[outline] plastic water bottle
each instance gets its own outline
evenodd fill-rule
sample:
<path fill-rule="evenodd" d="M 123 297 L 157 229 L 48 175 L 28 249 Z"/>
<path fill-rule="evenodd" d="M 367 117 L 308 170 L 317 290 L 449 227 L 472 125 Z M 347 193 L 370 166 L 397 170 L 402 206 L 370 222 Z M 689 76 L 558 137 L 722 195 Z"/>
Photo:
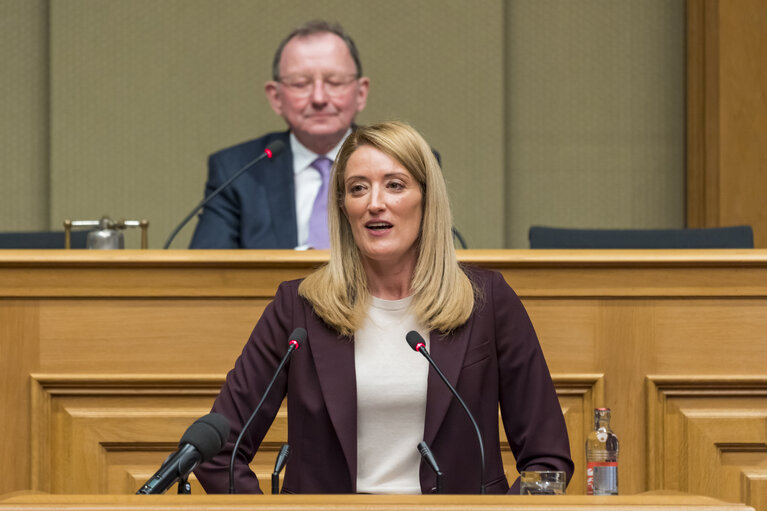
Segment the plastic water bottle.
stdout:
<path fill-rule="evenodd" d="M 610 408 L 596 408 L 594 412 L 594 429 L 588 436 L 585 444 L 587 469 L 587 495 L 618 495 L 618 464 L 619 444 L 617 436 L 613 433 L 610 427 Z"/>

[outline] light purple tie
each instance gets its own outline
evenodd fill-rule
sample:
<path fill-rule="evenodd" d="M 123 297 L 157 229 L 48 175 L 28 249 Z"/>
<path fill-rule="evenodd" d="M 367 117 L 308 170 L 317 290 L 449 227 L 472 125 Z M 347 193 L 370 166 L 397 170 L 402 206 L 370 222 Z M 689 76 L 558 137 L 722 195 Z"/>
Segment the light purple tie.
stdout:
<path fill-rule="evenodd" d="M 307 244 L 316 249 L 325 249 L 330 247 L 327 220 L 327 216 L 328 186 L 332 162 L 329 158 L 323 157 L 319 157 L 310 165 L 320 173 L 322 182 L 314 203 L 309 223 L 309 230 Z"/>

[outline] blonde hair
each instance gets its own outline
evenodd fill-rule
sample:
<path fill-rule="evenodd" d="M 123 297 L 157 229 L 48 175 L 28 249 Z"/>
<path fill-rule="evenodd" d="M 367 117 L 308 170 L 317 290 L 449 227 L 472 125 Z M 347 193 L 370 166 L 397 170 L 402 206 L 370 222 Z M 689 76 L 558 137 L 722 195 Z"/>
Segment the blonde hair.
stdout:
<path fill-rule="evenodd" d="M 359 128 L 347 137 L 335 161 L 330 184 L 328 208 L 331 249 L 329 263 L 306 278 L 299 287 L 299 294 L 309 302 L 318 316 L 343 335 L 351 337 L 361 326 L 365 318 L 370 297 L 359 249 L 355 242 L 349 222 L 342 210 L 345 194 L 345 170 L 350 157 L 360 146 L 370 146 L 386 154 L 407 169 L 419 184 L 423 195 L 423 218 L 418 242 L 418 257 L 411 284 L 412 297 L 411 312 L 430 329 L 445 332 L 452 331 L 467 321 L 474 307 L 474 290 L 471 282 L 458 263 L 452 239 L 452 220 L 446 186 L 440 167 L 428 144 L 414 128 L 402 122 L 387 122 Z"/>

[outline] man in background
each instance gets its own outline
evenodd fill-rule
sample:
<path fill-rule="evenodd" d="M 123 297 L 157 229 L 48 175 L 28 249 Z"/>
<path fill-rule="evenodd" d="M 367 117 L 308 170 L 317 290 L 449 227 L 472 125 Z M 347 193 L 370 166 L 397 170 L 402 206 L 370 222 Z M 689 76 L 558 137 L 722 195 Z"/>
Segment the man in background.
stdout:
<path fill-rule="evenodd" d="M 355 44 L 340 25 L 313 20 L 296 29 L 285 38 L 277 49 L 272 66 L 272 80 L 265 84 L 266 96 L 274 112 L 284 118 L 289 128 L 287 132 L 276 132 L 220 151 L 210 156 L 206 195 L 212 192 L 235 172 L 262 154 L 268 145 L 277 140 L 282 140 L 286 147 L 279 155 L 242 175 L 220 194 L 207 204 L 200 216 L 189 248 L 313 248 L 322 249 L 330 247 L 327 229 L 327 188 L 331 166 L 345 138 L 351 131 L 356 114 L 365 108 L 370 80 L 363 76 L 359 55 Z"/>

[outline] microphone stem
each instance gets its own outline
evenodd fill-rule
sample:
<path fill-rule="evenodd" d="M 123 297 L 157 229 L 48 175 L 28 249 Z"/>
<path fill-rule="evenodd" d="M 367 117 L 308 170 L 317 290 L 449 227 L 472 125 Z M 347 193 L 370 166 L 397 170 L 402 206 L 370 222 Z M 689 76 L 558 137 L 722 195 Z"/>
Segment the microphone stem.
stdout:
<path fill-rule="evenodd" d="M 427 360 L 438 375 L 451 391 L 456 399 L 464 409 L 475 430 L 479 446 L 480 454 L 480 494 L 485 494 L 485 456 L 484 447 L 479 427 L 467 406 L 455 389 L 442 372 L 424 347 L 418 350 Z"/>
<path fill-rule="evenodd" d="M 260 401 L 248 420 L 244 425 L 234 445 L 229 470 L 229 494 L 235 494 L 234 467 L 238 449 L 246 431 L 256 416 L 276 380 L 292 353 L 296 348 L 296 344 L 291 343 L 288 348 L 275 373 L 265 390 Z"/>

